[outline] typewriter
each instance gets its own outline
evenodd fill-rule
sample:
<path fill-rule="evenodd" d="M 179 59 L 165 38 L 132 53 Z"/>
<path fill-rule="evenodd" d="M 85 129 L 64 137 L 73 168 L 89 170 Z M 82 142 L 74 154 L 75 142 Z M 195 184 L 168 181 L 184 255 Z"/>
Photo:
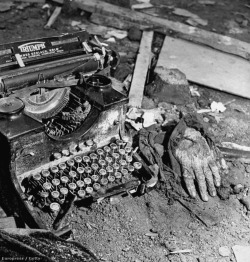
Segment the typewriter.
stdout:
<path fill-rule="evenodd" d="M 28 226 L 34 228 L 49 228 L 58 217 L 63 207 L 73 198 L 76 204 L 87 199 L 97 199 L 101 196 L 112 195 L 112 191 L 122 191 L 125 184 L 129 185 L 130 190 L 136 190 L 140 184 L 140 171 L 142 164 L 133 157 L 134 149 L 126 137 L 121 137 L 121 131 L 128 98 L 122 93 L 116 90 L 123 85 L 111 78 L 109 73 L 119 64 L 119 57 L 117 53 L 100 43 L 98 39 L 84 31 L 55 37 L 16 42 L 0 45 L 0 187 L 1 195 L 6 194 L 5 198 L 13 198 L 9 191 L 13 190 L 18 212 Z M 12 204 L 13 199 L 7 199 L 8 203 Z"/>

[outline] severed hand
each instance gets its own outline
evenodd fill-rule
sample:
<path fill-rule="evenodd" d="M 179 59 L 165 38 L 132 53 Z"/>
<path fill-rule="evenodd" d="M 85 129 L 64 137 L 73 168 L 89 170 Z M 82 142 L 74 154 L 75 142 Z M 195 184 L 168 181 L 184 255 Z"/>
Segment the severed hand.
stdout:
<path fill-rule="evenodd" d="M 188 191 L 192 197 L 196 197 L 195 180 L 197 183 L 198 187 L 201 197 L 203 201 L 208 201 L 207 190 L 211 196 L 216 196 L 216 188 L 214 187 L 219 187 L 221 180 L 218 167 L 217 168 L 214 152 L 209 146 L 205 138 L 201 134 L 201 133 L 192 128 L 187 127 L 185 130 L 183 138 L 178 144 L 175 150 L 174 154 L 178 162 L 180 163 L 182 171 L 182 175 Z"/>

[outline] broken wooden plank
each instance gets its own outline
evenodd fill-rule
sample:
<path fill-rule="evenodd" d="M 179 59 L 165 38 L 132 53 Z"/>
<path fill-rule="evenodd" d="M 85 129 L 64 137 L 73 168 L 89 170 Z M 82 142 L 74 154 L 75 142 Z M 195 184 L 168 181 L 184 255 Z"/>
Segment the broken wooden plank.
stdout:
<path fill-rule="evenodd" d="M 148 14 L 142 13 L 136 11 L 121 7 L 112 5 L 99 0 L 74 0 L 74 1 L 78 7 L 86 11 L 93 13 L 100 13 L 100 14 L 117 18 L 136 23 L 138 27 L 142 26 L 145 28 L 146 25 L 153 30 L 160 32 L 165 34 L 169 32 L 172 33 L 177 33 L 177 37 L 191 41 L 211 47 L 220 50 L 224 52 L 230 53 L 244 58 L 250 60 L 250 44 L 230 37 L 211 32 L 191 26 L 189 26 L 179 22 L 176 22 L 161 18 L 152 16 Z M 115 22 L 114 25 L 115 28 Z"/>
<path fill-rule="evenodd" d="M 129 93 L 129 106 L 134 107 L 141 107 L 141 105 L 143 97 L 145 84 L 147 78 L 148 68 L 150 64 L 152 56 L 151 50 L 153 38 L 153 31 L 143 31 L 138 55 L 137 56 L 135 67 Z"/>
<path fill-rule="evenodd" d="M 218 90 L 227 92 L 236 95 L 248 98 L 250 98 L 250 64 L 247 60 L 206 47 L 183 40 L 173 38 L 166 36 L 157 64 L 157 67 L 161 67 L 171 69 L 177 68 L 185 74 L 188 80 L 198 84 L 204 85 Z"/>
<path fill-rule="evenodd" d="M 47 23 L 44 27 L 46 29 L 52 28 L 51 27 L 54 23 L 61 12 L 62 8 L 61 6 L 57 6 L 50 17 Z"/>

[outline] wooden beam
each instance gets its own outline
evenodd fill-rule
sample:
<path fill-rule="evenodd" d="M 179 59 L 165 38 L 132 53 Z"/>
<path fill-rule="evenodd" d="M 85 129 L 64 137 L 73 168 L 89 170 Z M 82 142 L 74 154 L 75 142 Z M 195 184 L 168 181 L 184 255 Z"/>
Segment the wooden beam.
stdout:
<path fill-rule="evenodd" d="M 140 108 L 141 106 L 142 101 L 143 97 L 145 84 L 146 82 L 149 65 L 151 64 L 152 53 L 151 50 L 153 38 L 153 31 L 143 31 L 138 55 L 137 56 L 135 67 L 131 84 L 129 94 L 129 106 L 133 107 L 137 107 Z"/>
<path fill-rule="evenodd" d="M 16 225 L 15 218 L 13 217 L 3 217 L 1 218 L 0 219 L 0 229 L 9 228 L 14 228 L 18 227 Z"/>
<path fill-rule="evenodd" d="M 174 33 L 177 37 L 197 43 L 205 45 L 221 51 L 240 56 L 246 59 L 250 60 L 250 44 L 230 37 L 211 32 L 184 24 L 179 22 L 176 22 L 161 18 L 152 16 L 148 14 L 142 13 L 132 10 L 109 4 L 99 0 L 74 0 L 74 1 L 78 7 L 86 11 L 93 13 L 98 13 L 103 15 L 115 17 L 125 21 L 133 22 L 140 26 L 145 27 L 147 25 L 149 29 L 163 33 Z M 114 25 L 115 28 L 115 22 Z"/>

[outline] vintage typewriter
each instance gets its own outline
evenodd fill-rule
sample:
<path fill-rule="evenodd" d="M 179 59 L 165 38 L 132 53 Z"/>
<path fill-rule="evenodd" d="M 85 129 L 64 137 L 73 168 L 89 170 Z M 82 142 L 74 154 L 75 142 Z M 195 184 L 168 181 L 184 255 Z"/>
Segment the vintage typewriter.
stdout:
<path fill-rule="evenodd" d="M 124 116 L 128 99 L 124 94 L 115 89 L 123 85 L 108 76 L 110 71 L 116 67 L 119 62 L 119 57 L 117 53 L 105 46 L 95 37 L 90 36 L 85 30 L 71 34 L 67 34 L 57 37 L 38 39 L 5 44 L 0 45 L 0 156 L 1 160 L 0 169 L 0 190 L 2 194 L 13 189 L 18 206 L 18 213 L 30 227 L 46 228 L 50 227 L 46 221 L 48 214 L 51 223 L 58 218 L 63 207 L 73 199 L 78 204 L 87 199 L 97 199 L 102 196 L 112 195 L 112 191 L 121 191 L 126 189 L 136 190 L 140 183 L 140 170 L 143 164 L 132 156 L 134 151 L 126 136 L 121 136 Z M 11 199 L 7 199 L 8 203 L 12 204 Z"/>

